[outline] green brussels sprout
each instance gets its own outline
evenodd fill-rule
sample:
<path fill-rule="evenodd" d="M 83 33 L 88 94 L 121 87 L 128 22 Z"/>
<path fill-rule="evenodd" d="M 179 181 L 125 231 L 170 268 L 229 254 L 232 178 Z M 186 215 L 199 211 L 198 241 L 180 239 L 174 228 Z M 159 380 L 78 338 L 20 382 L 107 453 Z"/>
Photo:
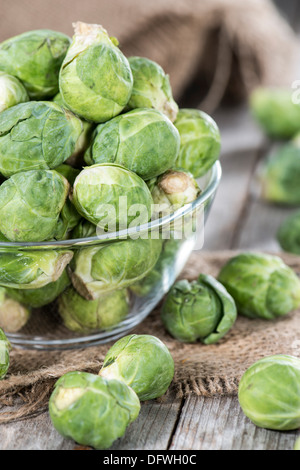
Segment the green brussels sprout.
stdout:
<path fill-rule="evenodd" d="M 296 133 L 300 131 L 300 105 L 293 102 L 292 98 L 293 90 L 283 88 L 259 87 L 253 91 L 250 97 L 249 104 L 253 116 L 267 135 L 274 138 L 285 139 L 291 139 Z"/>
<path fill-rule="evenodd" d="M 53 169 L 62 164 L 72 153 L 83 129 L 81 121 L 69 111 L 52 102 L 33 102 L 22 103 L 7 110 L 0 113 L 0 171 L 5 177 L 9 177 L 19 172 L 32 170 L 45 169 Z"/>
<path fill-rule="evenodd" d="M 163 342 L 154 336 L 148 335 L 137 335 L 133 334 L 124 337 L 117 341 L 109 350 L 104 360 L 103 366 L 100 371 L 99 375 L 108 379 L 117 379 L 124 382 L 134 390 L 141 401 L 157 398 L 163 395 L 169 387 L 174 375 L 174 361 L 168 349 Z"/>
<path fill-rule="evenodd" d="M 187 204 L 192 202 L 200 195 L 201 191 L 197 183 L 193 177 L 189 172 L 179 169 L 171 169 L 158 177 L 150 180 L 148 184 L 155 206 L 153 211 L 152 218 L 161 214 L 166 215 L 178 209 Z"/>
<path fill-rule="evenodd" d="M 162 307 L 161 314 L 162 321 L 165 327 L 170 334 L 177 339 L 183 342 L 195 342 L 199 340 L 205 344 L 213 344 L 220 340 L 231 328 L 235 322 L 237 315 L 235 303 L 233 299 L 222 285 L 210 275 L 201 274 L 197 280 L 191 282 L 184 280 L 176 282 L 169 292 Z"/>
<path fill-rule="evenodd" d="M 68 197 L 62 209 L 58 220 L 56 229 L 54 235 L 54 239 L 58 240 L 62 240 L 66 239 L 71 236 L 72 230 L 77 226 L 81 219 L 81 215 L 77 211 L 75 207 Z M 68 165 L 64 164 L 56 168 L 55 170 L 67 179 L 70 185 L 73 186 L 74 182 L 80 171 Z"/>
<path fill-rule="evenodd" d="M 265 254 L 246 252 L 238 255 L 229 260 L 220 271 L 218 278 L 235 300 L 237 307 L 239 313 L 250 318 L 262 318 L 269 320 L 285 315 L 297 308 L 300 304 L 300 281 L 295 272 L 282 261 L 279 257 Z"/>
<path fill-rule="evenodd" d="M 261 189 L 261 196 L 264 200 L 285 205 L 300 205 L 300 187 L 299 183 L 300 173 L 300 148 L 298 148 L 294 145 L 289 143 L 281 147 L 265 160 L 261 166 L 258 177 Z"/>
<path fill-rule="evenodd" d="M 55 281 L 49 283 L 42 287 L 33 289 L 20 289 L 6 288 L 6 292 L 9 297 L 14 300 L 20 303 L 33 308 L 40 308 L 53 302 L 71 283 L 71 282 L 66 270 L 64 270 L 60 277 Z"/>
<path fill-rule="evenodd" d="M 75 32 L 72 43 L 64 60 L 60 71 L 59 86 L 64 105 L 81 117 L 89 121 L 100 123 L 111 119 L 122 111 L 130 98 L 133 82 L 132 74 L 128 60 L 122 53 L 117 46 L 115 38 L 109 38 L 106 30 L 99 25 L 76 22 L 74 26 Z"/>
<path fill-rule="evenodd" d="M 0 380 L 4 378 L 8 370 L 10 361 L 9 353 L 11 348 L 11 345 L 2 329 L 0 327 Z"/>
<path fill-rule="evenodd" d="M 281 431 L 286 431 L 300 428 L 300 359 L 292 356 L 284 355 L 274 355 L 262 359 L 253 364 L 244 374 L 240 380 L 238 394 L 239 402 L 242 409 L 245 414 L 256 426 Z"/>
<path fill-rule="evenodd" d="M 71 237 L 73 239 L 79 239 L 83 238 L 96 237 L 97 235 L 97 227 L 93 224 L 85 219 L 81 219 L 81 220 L 77 225 L 72 232 Z"/>
<path fill-rule="evenodd" d="M 77 177 L 80 173 L 80 170 L 74 168 L 68 164 L 63 164 L 55 168 L 55 172 L 56 171 L 66 178 L 71 186 L 73 186 L 75 181 Z"/>
<path fill-rule="evenodd" d="M 74 167 L 81 167 L 84 163 L 83 157 L 85 152 L 90 144 L 92 139 L 92 133 L 94 129 L 94 125 L 91 123 L 81 119 L 82 127 L 82 132 L 79 137 L 76 143 L 75 148 L 72 154 L 66 161 L 66 163 Z M 65 107 L 60 93 L 58 93 L 53 99 L 54 102 L 63 107 Z"/>
<path fill-rule="evenodd" d="M 277 233 L 277 239 L 280 245 L 283 250 L 288 252 L 300 255 L 300 212 L 298 211 L 290 216 L 281 224 Z"/>
<path fill-rule="evenodd" d="M 176 118 L 178 111 L 178 106 L 174 100 L 172 95 L 172 91 L 168 75 L 164 71 L 160 65 L 149 59 L 142 57 L 130 57 L 128 60 L 130 65 L 133 77 L 133 87 L 130 99 L 127 106 L 128 109 L 143 108 L 152 108 L 156 109 L 164 114 L 173 122 Z"/>
<path fill-rule="evenodd" d="M 0 232 L 0 242 L 6 242 L 4 243 L 9 242 L 11 241 L 7 238 Z"/>
<path fill-rule="evenodd" d="M 169 277 L 174 274 L 175 266 L 177 258 L 177 254 L 180 248 L 181 240 L 169 239 L 171 240 L 164 240 L 161 253 L 157 262 L 152 270 L 144 277 L 136 283 L 130 286 L 130 291 L 135 295 L 139 297 L 144 297 L 148 295 L 157 287 L 164 286 L 169 283 Z"/>
<path fill-rule="evenodd" d="M 35 31 L 30 31 L 8 39 L 0 44 L 0 70 L 16 77 L 23 83 L 31 99 L 41 99 L 53 96 L 58 92 L 58 79 L 60 67 L 70 45 L 70 38 L 61 33 L 48 30 L 37 30 Z"/>
<path fill-rule="evenodd" d="M 47 251 L 10 251 L 0 252 L 0 285 L 5 287 L 19 289 L 38 289 L 56 281 L 60 278 L 73 256 L 73 252 L 69 250 L 51 250 Z"/>
<path fill-rule="evenodd" d="M 127 290 L 119 290 L 105 294 L 95 300 L 87 300 L 80 296 L 74 288 L 70 287 L 58 298 L 58 310 L 65 326 L 71 331 L 82 332 L 97 330 L 107 330 L 117 325 L 126 317 L 129 312 L 129 300 Z"/>
<path fill-rule="evenodd" d="M 300 438 L 298 438 L 295 444 L 294 449 L 295 450 L 300 450 Z"/>
<path fill-rule="evenodd" d="M 139 108 L 116 117 L 110 121 L 103 124 L 98 125 L 94 131 L 92 143 L 85 153 L 85 160 L 88 165 L 103 163 L 117 163 L 133 171 L 146 181 L 161 174 L 173 167 L 178 156 L 180 144 L 180 139 L 178 131 L 169 119 L 160 112 L 153 109 Z"/>
<path fill-rule="evenodd" d="M 7 109 L 21 103 L 25 102 L 29 100 L 26 90 L 20 81 L 16 78 L 4 72 L 0 72 L 0 113 Z"/>
<path fill-rule="evenodd" d="M 195 178 L 203 176 L 213 165 L 219 157 L 220 151 L 220 133 L 217 125 L 213 119 L 207 114 L 200 110 L 184 108 L 179 110 L 176 121 L 174 123 L 179 132 L 181 144 L 179 154 L 176 163 L 176 167 L 182 168 L 192 173 Z"/>
<path fill-rule="evenodd" d="M 100 164 L 85 168 L 78 176 L 75 181 L 73 189 L 72 200 L 78 212 L 85 218 L 100 228 L 110 231 L 114 231 L 126 228 L 130 226 L 143 224 L 148 222 L 151 217 L 151 208 L 153 201 L 147 184 L 135 173 L 123 167 L 113 164 Z M 124 205 L 121 203 L 124 199 Z"/>
<path fill-rule="evenodd" d="M 0 185 L 0 208 L 1 230 L 5 237 L 12 241 L 21 242 L 29 242 L 49 240 L 53 237 L 56 232 L 59 218 L 69 192 L 69 183 L 64 177 L 54 170 L 33 170 L 25 172 L 17 173 Z"/>
<path fill-rule="evenodd" d="M 61 93 L 59 92 L 53 97 L 52 101 L 62 107 L 65 107 L 64 104 Z"/>
<path fill-rule="evenodd" d="M 30 309 L 29 309 L 17 301 L 11 298 L 7 289 L 0 287 L 0 328 L 1 328 L 8 333 L 14 333 L 19 331 L 28 321 L 30 317 L 31 313 Z"/>
<path fill-rule="evenodd" d="M 71 235 L 72 230 L 76 227 L 81 218 L 77 211 L 73 205 L 68 199 L 66 202 L 61 212 L 53 238 L 56 240 L 65 240 L 72 236 Z"/>
<path fill-rule="evenodd" d="M 94 300 L 106 293 L 119 289 L 125 288 L 133 284 L 148 274 L 157 262 L 162 248 L 162 240 L 150 239 L 145 239 L 139 238 L 135 240 L 130 239 L 117 241 L 99 246 L 84 248 L 76 252 L 72 266 L 71 278 L 74 286 L 79 293 L 81 295 L 88 300 Z"/>
<path fill-rule="evenodd" d="M 75 371 L 63 375 L 56 383 L 49 401 L 49 412 L 51 420 L 56 430 L 63 436 L 74 440 L 81 445 L 91 446 L 96 449 L 105 449 L 110 447 L 114 441 L 125 433 L 127 426 L 137 418 L 140 410 L 140 402 L 134 391 L 124 383 L 117 380 L 108 380 L 93 374 Z"/>

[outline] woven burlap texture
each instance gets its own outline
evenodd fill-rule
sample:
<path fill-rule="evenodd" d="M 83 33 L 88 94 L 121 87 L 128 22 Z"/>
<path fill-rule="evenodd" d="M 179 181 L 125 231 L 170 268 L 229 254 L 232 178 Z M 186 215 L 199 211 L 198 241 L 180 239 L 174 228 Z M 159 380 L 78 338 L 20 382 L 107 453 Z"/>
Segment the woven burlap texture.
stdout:
<path fill-rule="evenodd" d="M 274 321 L 255 320 L 239 317 L 233 328 L 218 344 L 206 346 L 200 343 L 192 344 L 184 344 L 174 339 L 165 331 L 161 322 L 158 308 L 150 314 L 148 318 L 132 332 L 155 335 L 167 345 L 175 361 L 175 376 L 168 393 L 175 392 L 180 398 L 192 394 L 205 397 L 236 394 L 240 377 L 251 364 L 263 357 L 275 354 L 289 354 L 300 357 L 300 311 L 293 312 L 285 317 Z M 98 373 L 105 355 L 112 342 L 104 345 L 80 350 L 58 351 L 45 351 L 13 350 L 9 372 L 6 378 L 0 382 L 0 403 L 2 407 L 0 415 L 0 423 L 28 417 L 47 410 L 48 400 L 56 380 L 65 373 L 76 370 Z M 222 265 L 236 253 L 230 252 L 209 253 L 193 252 L 180 278 L 195 279 L 201 272 L 217 276 Z M 282 259 L 298 273 L 300 272 L 300 258 L 292 255 L 282 255 Z M 11 412 L 7 407 L 17 404 Z"/>
<path fill-rule="evenodd" d="M 193 107 L 200 107 L 208 112 L 212 112 L 216 108 L 226 91 L 231 90 L 230 96 L 245 97 L 250 90 L 258 84 L 291 86 L 296 77 L 295 64 L 295 57 L 297 53 L 297 42 L 294 34 L 283 18 L 279 14 L 270 0 L 155 0 L 88 0 L 84 2 L 80 0 L 15 0 L 11 2 L 5 2 L 5 6 L 1 11 L 0 41 L 28 30 L 44 28 L 59 30 L 71 36 L 73 33 L 72 22 L 79 21 L 102 24 L 108 31 L 119 39 L 121 48 L 127 56 L 136 55 L 147 57 L 156 61 L 169 73 L 175 98 L 179 98 L 190 84 L 194 83 L 193 92 L 196 100 L 202 95 L 201 102 L 195 102 Z"/>

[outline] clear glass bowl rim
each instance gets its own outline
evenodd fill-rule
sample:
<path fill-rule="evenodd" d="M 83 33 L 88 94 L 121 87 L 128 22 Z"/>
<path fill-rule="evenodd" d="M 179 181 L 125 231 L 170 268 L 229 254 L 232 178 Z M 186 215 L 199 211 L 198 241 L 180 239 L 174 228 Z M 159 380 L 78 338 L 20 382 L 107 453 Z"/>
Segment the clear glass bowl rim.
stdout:
<path fill-rule="evenodd" d="M 87 245 L 96 244 L 104 242 L 114 241 L 118 239 L 125 239 L 138 233 L 143 233 L 155 230 L 157 230 L 165 225 L 169 224 L 178 219 L 184 217 L 193 212 L 205 203 L 216 191 L 221 180 L 222 172 L 220 161 L 218 159 L 207 173 L 211 173 L 209 181 L 206 187 L 196 200 L 189 204 L 187 204 L 181 208 L 166 216 L 149 222 L 138 227 L 132 227 L 116 232 L 109 232 L 99 236 L 86 238 L 62 240 L 60 241 L 28 242 L 0 242 L 0 249 L 7 248 L 13 248 L 22 249 L 31 247 L 49 249 L 61 249 L 75 246 L 80 247 Z"/>

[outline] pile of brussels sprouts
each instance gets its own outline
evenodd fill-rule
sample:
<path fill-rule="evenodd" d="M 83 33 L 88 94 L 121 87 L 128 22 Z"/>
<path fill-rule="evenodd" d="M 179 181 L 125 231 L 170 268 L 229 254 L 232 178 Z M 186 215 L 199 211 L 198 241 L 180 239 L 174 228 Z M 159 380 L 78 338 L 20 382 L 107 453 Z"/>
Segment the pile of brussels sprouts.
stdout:
<path fill-rule="evenodd" d="M 47 30 L 29 31 L 0 43 L 0 242 L 19 242 L 35 244 L 40 242 L 83 239 L 138 226 L 170 213 L 195 200 L 201 192 L 196 180 L 207 172 L 220 156 L 220 132 L 211 116 L 197 109 L 179 109 L 173 98 L 169 77 L 158 63 L 143 57 L 125 57 L 114 38 L 100 25 L 76 22 L 72 39 L 59 32 Z M 29 318 L 33 308 L 41 308 L 58 298 L 59 312 L 66 328 L 79 332 L 111 328 L 125 318 L 129 311 L 129 286 L 135 286 L 136 292 L 145 293 L 157 278 L 160 253 L 177 252 L 173 241 L 154 240 L 149 238 L 125 239 L 112 243 L 74 250 L 63 248 L 46 251 L 3 249 L 0 254 L 0 325 L 9 333 L 19 331 Z M 139 284 L 149 274 L 146 287 Z"/>
<path fill-rule="evenodd" d="M 245 252 L 232 257 L 220 270 L 217 279 L 205 274 L 200 274 L 199 278 L 191 282 L 184 280 L 177 281 L 166 296 L 161 309 L 161 319 L 167 331 L 177 340 L 189 343 L 200 341 L 206 345 L 218 342 L 233 326 L 238 314 L 250 318 L 271 321 L 291 313 L 300 306 L 300 281 L 296 273 L 277 256 L 252 252 Z M 239 384 L 239 402 L 246 416 L 250 418 L 255 425 L 265 428 L 284 431 L 298 429 L 300 425 L 300 358 L 283 355 L 274 355 L 260 360 L 251 366 L 242 377 Z"/>
<path fill-rule="evenodd" d="M 174 374 L 174 362 L 166 346 L 157 338 L 147 335 L 129 335 L 116 342 L 108 351 L 98 377 L 82 372 L 72 372 L 59 379 L 50 399 L 49 410 L 54 427 L 64 436 L 72 438 L 77 442 L 97 448 L 107 448 L 116 439 L 124 434 L 127 426 L 139 415 L 139 401 L 152 399 L 162 396 L 170 385 Z M 245 252 L 232 257 L 220 270 L 217 278 L 201 273 L 196 281 L 181 280 L 176 282 L 167 295 L 161 307 L 162 323 L 171 336 L 182 342 L 193 343 L 200 341 L 206 345 L 219 342 L 233 326 L 238 314 L 248 317 L 270 321 L 288 314 L 300 306 L 300 281 L 297 275 L 277 256 L 251 252 Z M 241 407 L 247 417 L 257 426 L 282 431 L 292 430 L 300 428 L 300 358 L 284 355 L 275 355 L 260 359 L 245 372 L 239 383 L 238 396 Z M 120 415 L 116 410 L 116 393 L 118 397 L 117 407 L 121 406 Z M 120 421 L 117 425 L 116 416 L 120 416 Z"/>
<path fill-rule="evenodd" d="M 0 43 L 0 241 L 32 243 L 94 237 L 100 233 L 130 228 L 170 213 L 196 199 L 201 191 L 196 181 L 212 167 L 220 154 L 220 132 L 212 118 L 198 109 L 180 109 L 174 100 L 168 76 L 157 63 L 142 57 L 125 57 L 118 46 L 118 41 L 100 26 L 77 22 L 72 40 L 63 34 L 47 30 L 30 31 Z M 149 293 L 178 249 L 178 240 L 145 239 L 140 237 L 75 250 L 65 249 L 44 251 L 7 249 L 0 253 L 0 326 L 5 330 L 0 329 L 0 380 L 8 372 L 10 344 L 4 332 L 15 333 L 27 323 L 33 308 L 41 308 L 57 299 L 59 312 L 65 326 L 71 331 L 80 332 L 112 328 L 128 315 L 130 292 L 142 297 Z M 49 403 L 50 416 L 54 426 L 63 436 L 98 449 L 108 448 L 139 415 L 141 401 L 160 397 L 166 392 L 174 376 L 174 362 L 168 349 L 159 339 L 149 335 L 129 335 L 116 342 L 108 351 L 98 375 L 76 371 L 64 375 L 57 381 Z M 216 279 L 206 274 L 191 282 L 184 280 L 176 282 L 164 300 L 161 311 L 162 324 L 174 338 L 184 342 L 200 341 L 206 345 L 220 341 L 233 327 L 238 313 L 247 317 L 271 320 L 289 313 L 300 305 L 300 282 L 296 274 L 277 257 L 255 253 L 241 253 L 226 263 Z M 239 388 L 239 399 L 244 412 L 256 425 L 281 430 L 295 429 L 300 426 L 300 360 L 289 356 L 272 356 L 255 363 L 242 377 Z M 300 130 L 300 108 L 289 101 L 284 94 L 271 95 L 258 91 L 252 101 L 253 110 L 269 135 L 295 139 L 264 169 L 263 193 L 267 199 L 296 204 L 300 202 L 299 185 L 295 176 L 300 173 L 300 153 L 296 135 Z M 286 117 L 282 124 L 277 123 L 275 109 Z M 290 401 L 285 395 L 285 384 L 294 398 Z M 139 217 L 129 209 L 139 205 Z M 125 194 L 128 204 L 123 207 L 120 202 Z M 282 171 L 282 160 L 289 166 L 286 172 Z"/>
<path fill-rule="evenodd" d="M 72 40 L 59 32 L 44 30 L 31 31 L 4 41 L 0 46 L 0 242 L 32 244 L 65 240 L 78 240 L 138 226 L 170 213 L 195 200 L 201 192 L 196 180 L 207 172 L 220 156 L 220 135 L 218 127 L 211 117 L 198 109 L 179 109 L 173 98 L 169 78 L 158 63 L 143 57 L 125 57 L 118 46 L 118 41 L 100 25 L 77 22 Z M 136 237 L 74 250 L 66 248 L 43 250 L 4 248 L 0 255 L 0 328 L 0 378 L 4 378 L 8 370 L 10 345 L 4 332 L 15 333 L 23 327 L 31 316 L 32 309 L 41 308 L 56 300 L 62 321 L 69 330 L 80 333 L 113 328 L 125 318 L 130 308 L 130 289 L 137 296 L 147 296 L 160 277 L 162 269 L 173 261 L 180 242 L 172 238 L 168 240 Z M 121 339 L 109 350 L 99 376 L 77 371 L 65 375 L 58 380 L 49 403 L 50 415 L 54 425 L 62 435 L 96 448 L 107 448 L 124 433 L 127 427 L 138 416 L 141 400 L 153 399 L 166 393 L 174 374 L 174 362 L 166 346 L 157 337 L 132 335 Z M 127 205 L 121 205 L 125 195 Z"/>
<path fill-rule="evenodd" d="M 53 424 L 60 434 L 67 438 L 71 438 L 80 444 L 90 446 L 97 449 L 108 449 L 116 439 L 123 436 L 129 424 L 137 418 L 140 410 L 140 402 L 159 397 L 166 392 L 174 376 L 174 362 L 168 348 L 156 337 L 149 335 L 128 335 L 117 341 L 108 351 L 98 375 L 78 371 L 66 373 L 56 383 L 49 402 L 49 413 Z"/>
<path fill-rule="evenodd" d="M 165 394 L 174 377 L 174 361 L 166 345 L 155 336 L 131 334 L 120 339 L 108 350 L 98 375 L 80 371 L 73 371 L 65 374 L 57 380 L 49 401 L 49 409 L 50 417 L 54 426 L 61 435 L 74 440 L 78 443 L 100 449 L 109 448 L 116 439 L 123 436 L 129 424 L 138 417 L 140 410 L 140 402 L 157 398 Z M 10 352 L 11 346 L 4 332 L 0 328 L 0 380 L 6 377 L 10 362 Z"/>
<path fill-rule="evenodd" d="M 238 314 L 251 318 L 257 319 L 272 320 L 289 314 L 300 306 L 300 281 L 296 273 L 277 256 L 267 254 L 251 252 L 244 252 L 233 257 L 224 265 L 216 279 L 206 274 L 200 274 L 198 279 L 190 282 L 186 279 L 177 281 L 170 290 L 163 303 L 161 311 L 162 321 L 169 333 L 180 341 L 193 343 L 199 340 L 205 344 L 217 343 L 233 326 Z"/>

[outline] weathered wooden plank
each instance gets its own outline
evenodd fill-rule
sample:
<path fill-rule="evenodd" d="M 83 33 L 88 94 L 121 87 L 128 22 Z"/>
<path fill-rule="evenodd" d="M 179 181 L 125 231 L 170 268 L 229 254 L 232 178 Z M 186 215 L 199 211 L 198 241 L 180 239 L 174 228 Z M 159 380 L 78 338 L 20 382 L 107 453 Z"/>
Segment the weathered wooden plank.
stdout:
<path fill-rule="evenodd" d="M 38 416 L 25 420 L 0 425 L 0 450 L 70 450 L 74 448 L 74 442 L 63 438 L 54 428 L 52 424 L 48 413 L 46 412 Z"/>
<path fill-rule="evenodd" d="M 136 421 L 129 426 L 124 437 L 116 441 L 111 448 L 113 450 L 163 450 L 167 449 L 170 440 L 180 412 L 181 404 L 181 399 L 176 398 L 175 394 L 170 393 L 161 401 L 152 400 L 141 404 L 141 411 L 139 416 Z M 48 411 L 36 417 L 21 421 L 0 425 L 0 450 L 70 450 L 77 446 L 73 440 L 64 439 L 54 428 L 50 419 Z"/>
<path fill-rule="evenodd" d="M 292 450 L 297 437 L 297 431 L 281 433 L 256 427 L 250 421 L 243 413 L 239 405 L 237 397 L 229 397 L 207 398 L 191 396 L 187 399 L 182 411 L 180 419 L 170 447 L 171 450 Z"/>
<path fill-rule="evenodd" d="M 250 151 L 245 153 L 236 153 L 221 159 L 223 172 L 221 182 L 204 231 L 204 245 L 203 249 L 206 251 L 213 251 L 226 249 L 230 249 L 235 232 L 240 220 L 246 203 L 248 199 L 249 187 L 252 173 L 255 167 L 257 156 L 256 152 Z"/>
<path fill-rule="evenodd" d="M 266 141 L 266 137 L 262 130 L 253 117 L 247 103 L 245 103 L 239 106 L 219 108 L 213 115 L 214 118 L 220 130 L 221 136 L 221 150 L 222 156 L 229 156 L 236 152 L 243 153 L 243 152 L 256 151 L 261 148 L 262 148 Z"/>
<path fill-rule="evenodd" d="M 204 237 L 204 250 L 209 251 L 225 249 L 231 248 L 235 235 L 237 229 L 249 196 L 250 186 L 253 173 L 255 169 L 259 154 L 266 145 L 266 140 L 260 129 L 253 119 L 247 106 L 242 106 L 237 108 L 221 110 L 216 113 L 214 117 L 220 129 L 222 145 L 221 159 L 222 171 L 222 179 L 205 228 Z"/>
<path fill-rule="evenodd" d="M 181 407 L 181 399 L 176 398 L 174 394 L 171 393 L 161 402 L 153 400 L 148 402 L 142 403 L 140 415 L 135 422 L 131 424 L 123 438 L 118 440 L 112 447 L 113 450 L 164 450 L 168 449 L 169 441 L 171 440 Z"/>
<path fill-rule="evenodd" d="M 261 152 L 260 157 L 257 161 L 257 165 L 251 179 L 248 197 L 244 202 L 244 210 L 235 231 L 234 237 L 230 248 L 245 249 L 253 249 L 271 251 L 277 252 L 281 250 L 276 238 L 277 232 L 281 224 L 286 218 L 297 210 L 297 208 L 276 204 L 263 200 L 261 193 L 261 185 L 259 175 L 261 166 L 265 159 L 270 156 L 279 149 L 282 144 L 275 143 L 271 143 L 268 149 L 266 148 Z"/>
<path fill-rule="evenodd" d="M 249 206 L 247 212 L 243 225 L 232 247 L 232 248 L 245 249 L 251 249 L 271 251 L 280 251 L 281 249 L 276 238 L 277 232 L 282 222 L 291 214 L 295 212 L 295 209 L 281 207 L 269 204 L 259 199 L 251 199 L 248 203 Z"/>

